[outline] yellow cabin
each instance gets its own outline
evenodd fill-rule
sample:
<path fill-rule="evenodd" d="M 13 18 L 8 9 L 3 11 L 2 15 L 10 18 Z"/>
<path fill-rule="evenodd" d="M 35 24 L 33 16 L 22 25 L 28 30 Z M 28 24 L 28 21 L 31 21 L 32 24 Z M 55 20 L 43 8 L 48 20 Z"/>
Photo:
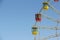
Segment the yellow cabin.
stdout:
<path fill-rule="evenodd" d="M 37 35 L 38 33 L 38 28 L 36 27 L 32 27 L 32 33 L 33 35 Z"/>
<path fill-rule="evenodd" d="M 32 33 L 33 35 L 37 35 L 39 33 L 37 31 L 33 31 Z"/>
<path fill-rule="evenodd" d="M 44 11 L 45 10 L 48 10 L 49 6 L 48 8 L 48 5 L 47 5 L 43 6 Z"/>
<path fill-rule="evenodd" d="M 43 2 L 43 8 L 44 10 L 48 10 L 49 6 L 48 7 L 48 2 Z"/>

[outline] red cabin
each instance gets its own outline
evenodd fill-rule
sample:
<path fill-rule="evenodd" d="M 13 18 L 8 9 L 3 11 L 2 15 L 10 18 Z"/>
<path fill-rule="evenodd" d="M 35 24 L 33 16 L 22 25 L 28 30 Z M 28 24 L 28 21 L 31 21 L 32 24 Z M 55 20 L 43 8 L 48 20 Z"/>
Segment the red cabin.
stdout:
<path fill-rule="evenodd" d="M 35 14 L 35 18 L 36 22 L 40 22 L 41 20 L 41 14 Z"/>
<path fill-rule="evenodd" d="M 58 2 L 60 0 L 55 0 L 53 1 Z"/>

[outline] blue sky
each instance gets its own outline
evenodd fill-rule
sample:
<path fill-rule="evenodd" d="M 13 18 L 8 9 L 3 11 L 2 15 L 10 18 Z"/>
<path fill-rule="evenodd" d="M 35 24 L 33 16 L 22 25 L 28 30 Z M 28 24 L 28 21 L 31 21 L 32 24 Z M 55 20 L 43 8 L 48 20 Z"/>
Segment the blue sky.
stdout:
<path fill-rule="evenodd" d="M 31 34 L 31 28 L 35 23 L 34 17 L 36 12 L 37 13 L 42 6 L 42 2 L 43 2 L 43 0 L 2 0 L 0 5 L 0 37 L 2 40 L 33 40 L 33 35 Z M 44 26 L 56 26 L 56 22 L 54 22 L 45 18 L 42 19 L 41 25 L 44 25 Z M 59 16 L 56 16 L 57 14 L 55 14 L 55 12 L 53 12 L 50 8 L 48 11 L 46 11 L 45 13 L 44 12 L 41 12 L 45 14 L 46 13 L 46 15 L 48 15 L 54 18 L 56 18 L 56 19 L 59 18 Z M 54 30 L 51 30 L 51 31 L 50 30 L 41 30 L 41 36 L 46 36 L 47 35 L 47 36 L 51 34 L 54 34 L 55 32 Z M 56 3 L 54 2 L 53 3 L 51 2 L 52 5 L 54 5 L 57 9 L 60 10 L 60 8 L 59 7 L 60 7 L 60 5 L 59 6 L 60 2 Z M 55 39 L 55 38 L 52 38 Z M 52 15 L 52 14 L 54 14 Z M 58 32 L 60 32 L 58 31 Z M 54 16 L 53 16 L 54 15 Z M 50 40 L 51 40 L 51 39 Z"/>

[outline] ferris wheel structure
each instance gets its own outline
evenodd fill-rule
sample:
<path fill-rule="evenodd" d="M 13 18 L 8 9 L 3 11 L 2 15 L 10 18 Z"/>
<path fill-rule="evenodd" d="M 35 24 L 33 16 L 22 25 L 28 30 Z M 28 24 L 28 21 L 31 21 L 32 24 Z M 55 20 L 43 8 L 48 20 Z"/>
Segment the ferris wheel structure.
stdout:
<path fill-rule="evenodd" d="M 58 10 L 52 5 L 51 5 L 50 1 L 52 0 L 44 0 L 45 1 L 41 3 L 43 4 L 42 8 L 40 8 L 39 12 L 35 14 L 35 23 L 32 27 L 32 33 L 34 36 L 34 40 L 48 40 L 51 38 L 56 38 L 57 36 L 57 39 L 55 40 L 58 40 L 58 37 L 60 37 L 60 33 L 58 33 L 58 30 L 60 30 L 60 26 L 59 28 L 58 26 L 60 22 L 60 20 L 56 19 L 53 18 L 45 14 L 40 13 L 44 10 L 46 10 L 47 11 L 50 7 L 51 9 L 52 10 L 58 14 L 59 15 L 60 15 L 60 11 Z M 52 22 L 56 22 L 56 26 L 54 27 L 41 26 L 36 25 L 39 23 L 41 23 L 41 21 L 43 17 L 48 19 L 49 20 L 54 21 Z M 40 29 L 41 29 L 54 30 L 56 31 L 55 34 L 51 35 L 49 35 L 46 37 L 40 38 Z M 53 0 L 55 2 L 59 2 L 60 0 Z M 37 35 L 39 35 L 39 38 L 37 39 Z M 43 35 L 43 34 L 42 33 L 42 35 Z"/>

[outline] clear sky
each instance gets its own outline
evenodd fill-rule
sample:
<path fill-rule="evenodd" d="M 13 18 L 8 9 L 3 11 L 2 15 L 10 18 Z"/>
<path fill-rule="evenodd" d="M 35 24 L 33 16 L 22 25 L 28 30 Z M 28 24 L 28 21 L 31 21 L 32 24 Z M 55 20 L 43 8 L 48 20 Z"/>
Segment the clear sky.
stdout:
<path fill-rule="evenodd" d="M 35 13 L 37 13 L 42 6 L 42 4 L 43 0 L 1 0 L 0 7 L 0 36 L 1 40 L 33 40 L 33 37 L 31 33 L 31 27 L 35 24 L 35 20 L 34 19 Z M 48 26 L 56 26 L 56 22 L 54 22 L 45 18 L 43 18 L 41 24 L 41 25 Z M 41 30 L 41 36 L 46 36 L 47 38 L 47 36 L 55 33 L 55 31 L 53 30 L 49 31 L 51 30 Z M 53 12 L 50 8 L 48 11 L 44 12 L 43 11 L 44 15 L 46 12 L 46 15 L 50 16 L 56 19 L 60 17 L 55 15 L 58 15 L 54 13 L 56 12 Z M 59 10 L 60 10 L 60 0 L 58 3 L 53 2 L 53 4 L 51 1 L 51 4 Z M 55 40 L 55 38 L 49 40 L 53 40 L 54 39 Z M 58 32 L 59 32 L 59 31 L 58 30 Z"/>

